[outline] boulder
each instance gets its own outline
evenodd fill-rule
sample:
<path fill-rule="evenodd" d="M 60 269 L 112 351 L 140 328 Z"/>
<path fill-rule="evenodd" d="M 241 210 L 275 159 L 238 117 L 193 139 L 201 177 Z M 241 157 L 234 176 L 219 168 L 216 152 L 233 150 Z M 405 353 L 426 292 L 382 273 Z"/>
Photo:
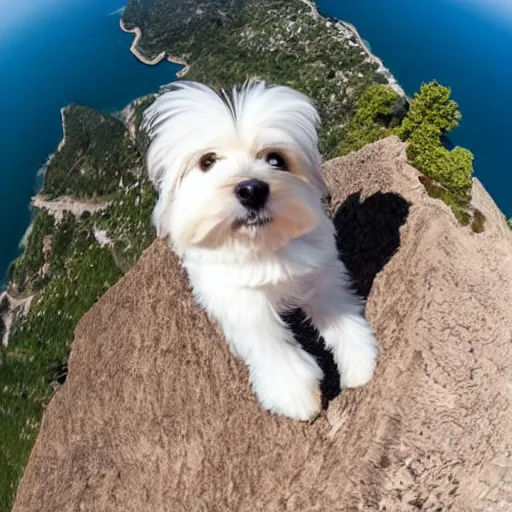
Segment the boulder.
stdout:
<path fill-rule="evenodd" d="M 39 434 L 17 493 L 14 512 L 269 511 L 512 511 L 512 234 L 498 208 L 478 181 L 473 182 L 473 203 L 487 218 L 483 234 L 459 225 L 447 205 L 428 196 L 418 178 L 418 172 L 407 163 L 404 144 L 392 137 L 325 164 L 325 171 L 332 195 L 329 207 L 338 232 L 340 253 L 354 277 L 357 290 L 368 298 L 366 313 L 378 332 L 381 354 L 375 379 L 363 388 L 339 392 L 335 386 L 324 386 L 330 400 L 325 412 L 313 422 L 303 423 L 276 416 L 262 409 L 251 391 L 245 366 L 231 354 L 219 331 L 194 302 L 180 264 L 161 239 L 154 242 L 139 261 L 79 322 L 71 352 L 68 379 L 47 407 Z M 334 379 L 328 355 L 322 355 L 327 381 Z"/>

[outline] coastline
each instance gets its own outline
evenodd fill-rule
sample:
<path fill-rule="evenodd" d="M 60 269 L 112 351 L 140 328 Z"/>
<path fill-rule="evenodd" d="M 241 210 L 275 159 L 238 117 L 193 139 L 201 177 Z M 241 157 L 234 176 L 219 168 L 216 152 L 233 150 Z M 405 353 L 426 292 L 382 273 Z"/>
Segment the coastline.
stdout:
<path fill-rule="evenodd" d="M 388 80 L 389 85 L 396 93 L 407 99 L 407 95 L 397 80 L 388 68 L 384 65 L 383 61 L 372 52 L 363 39 L 354 25 L 348 22 L 342 20 L 338 20 L 348 31 L 352 33 L 357 40 L 359 45 L 360 45 L 367 55 L 369 59 L 378 64 L 379 67 L 378 71 L 385 76 Z"/>
<path fill-rule="evenodd" d="M 169 56 L 168 55 L 167 60 L 171 63 L 184 66 L 183 69 L 179 70 L 176 74 L 177 79 L 178 78 L 183 78 L 188 72 L 190 68 L 190 66 L 186 60 L 183 57 Z"/>
<path fill-rule="evenodd" d="M 132 30 L 125 27 L 122 17 L 120 19 L 120 27 L 124 32 L 134 34 L 135 36 L 130 47 L 130 50 L 134 56 L 144 64 L 152 66 L 159 64 L 166 56 L 165 50 L 163 51 L 153 59 L 149 59 L 142 55 L 137 48 L 137 46 L 142 36 L 142 30 L 138 27 L 134 27 Z M 182 78 L 186 75 L 190 68 L 189 64 L 183 57 L 171 56 L 167 56 L 167 61 L 171 63 L 184 66 L 183 68 L 176 73 L 177 78 Z"/>
<path fill-rule="evenodd" d="M 44 182 L 44 178 L 47 169 L 50 164 L 55 156 L 63 147 L 66 141 L 65 122 L 65 112 L 68 106 L 65 106 L 60 109 L 61 123 L 62 131 L 63 135 L 62 138 L 57 146 L 57 148 L 54 152 L 50 153 L 46 161 L 37 172 L 37 176 L 43 176 L 43 184 Z M 42 188 L 42 184 L 41 185 L 40 189 Z"/>
<path fill-rule="evenodd" d="M 39 188 L 34 196 L 30 200 L 29 207 L 32 213 L 30 222 L 19 242 L 18 247 L 24 252 L 26 244 L 32 230 L 34 221 L 34 209 L 44 209 L 54 216 L 57 222 L 61 221 L 65 209 L 78 216 L 85 211 L 93 212 L 100 211 L 108 206 L 108 204 L 98 204 L 83 202 L 74 199 L 64 195 L 56 200 L 46 200 L 42 190 L 44 182 L 44 178 L 48 166 L 51 162 L 58 152 L 62 150 L 66 142 L 66 129 L 65 114 L 68 106 L 64 106 L 60 110 L 62 131 L 63 135 L 59 143 L 55 152 L 51 153 L 45 163 L 38 172 L 38 175 L 42 175 L 43 179 Z M 4 282 L 0 280 L 0 297 L 9 290 L 10 282 L 7 278 Z M 20 256 L 19 256 L 10 263 L 12 264 Z"/>
<path fill-rule="evenodd" d="M 306 6 L 310 8 L 312 15 L 316 18 L 320 17 L 320 14 L 317 7 L 315 2 L 310 0 L 302 0 L 300 1 L 306 5 Z"/>
<path fill-rule="evenodd" d="M 60 108 L 61 120 L 61 121 L 63 136 L 57 147 L 57 149 L 55 153 L 52 154 L 54 155 L 62 149 L 66 141 L 66 133 L 65 118 L 65 114 L 67 107 L 67 106 Z"/>
<path fill-rule="evenodd" d="M 407 99 L 407 95 L 397 80 L 390 71 L 384 64 L 382 60 L 374 54 L 365 42 L 354 25 L 340 19 L 335 19 L 339 23 L 355 37 L 359 44 L 365 52 L 370 60 L 378 64 L 379 67 L 377 71 L 384 75 L 388 79 L 388 84 L 396 93 Z M 327 20 L 319 11 L 317 6 L 314 0 L 299 0 L 310 9 L 313 17 L 317 18 L 321 17 Z"/>

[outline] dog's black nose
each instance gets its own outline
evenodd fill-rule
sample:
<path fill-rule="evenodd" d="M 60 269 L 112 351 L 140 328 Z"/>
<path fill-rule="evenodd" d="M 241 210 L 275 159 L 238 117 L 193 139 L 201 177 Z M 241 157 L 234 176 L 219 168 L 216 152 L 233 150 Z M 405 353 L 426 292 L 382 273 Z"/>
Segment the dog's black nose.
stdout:
<path fill-rule="evenodd" d="M 268 184 L 258 179 L 251 179 L 239 183 L 236 187 L 235 192 L 240 202 L 244 207 L 256 210 L 260 209 L 264 207 L 268 199 L 270 189 Z"/>

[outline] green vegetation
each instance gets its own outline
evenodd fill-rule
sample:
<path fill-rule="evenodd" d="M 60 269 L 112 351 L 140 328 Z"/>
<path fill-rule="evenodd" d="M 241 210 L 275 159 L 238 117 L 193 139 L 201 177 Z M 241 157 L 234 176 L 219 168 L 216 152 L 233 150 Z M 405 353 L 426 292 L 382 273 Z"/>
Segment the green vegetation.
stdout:
<path fill-rule="evenodd" d="M 509 227 L 512 229 L 512 218 L 509 218 L 507 222 Z"/>
<path fill-rule="evenodd" d="M 138 26 L 143 18 L 145 10 L 145 0 L 130 0 L 126 6 L 123 13 L 123 22 L 126 28 L 130 30 Z"/>
<path fill-rule="evenodd" d="M 138 149 L 141 154 L 145 154 L 146 151 L 149 144 L 149 138 L 146 132 L 141 129 L 144 111 L 154 102 L 157 96 L 156 94 L 151 94 L 136 100 L 133 104 L 133 119 L 132 124 L 135 135 L 134 139 Z"/>
<path fill-rule="evenodd" d="M 411 101 L 409 110 L 401 125 L 395 132 L 404 140 L 408 142 L 407 155 L 412 165 L 437 184 L 434 188 L 431 184 L 426 188 L 429 195 L 440 198 L 449 205 L 461 225 L 471 224 L 473 231 L 478 233 L 484 231 L 484 217 L 470 206 L 471 196 L 473 165 L 474 155 L 467 149 L 456 147 L 450 151 L 443 146 L 443 141 L 447 133 L 459 125 L 461 117 L 457 103 L 451 99 L 451 90 L 435 81 L 422 85 L 420 91 L 416 93 Z"/>
<path fill-rule="evenodd" d="M 357 103 L 357 109 L 343 131 L 343 139 L 339 147 L 339 154 L 343 155 L 353 151 L 357 151 L 369 143 L 374 142 L 392 134 L 395 127 L 399 125 L 401 113 L 405 114 L 405 100 L 389 87 L 384 85 L 375 84 L 369 87 L 363 94 Z"/>
<path fill-rule="evenodd" d="M 457 127 L 461 118 L 457 103 L 450 98 L 451 90 L 434 81 L 423 85 L 420 90 L 413 98 L 410 104 L 410 108 L 401 126 L 397 131 L 398 135 L 409 142 L 408 151 L 408 157 L 413 165 L 427 176 L 444 186 L 450 191 L 466 199 L 470 198 L 472 182 L 471 178 L 473 171 L 473 156 L 471 152 L 463 148 L 457 147 L 450 151 L 442 145 L 443 138 L 448 132 Z"/>
<path fill-rule="evenodd" d="M 95 226 L 106 231 L 112 242 L 110 250 L 117 266 L 124 272 L 128 271 L 139 258 L 142 252 L 155 238 L 155 230 L 151 223 L 151 215 L 156 199 L 156 192 L 150 183 L 146 180 L 141 180 L 140 186 L 122 191 L 109 209 L 91 216 Z"/>
<path fill-rule="evenodd" d="M 471 226 L 472 230 L 476 233 L 482 233 L 485 229 L 486 216 L 479 210 L 478 209 L 474 209 L 473 216 L 473 218 Z"/>
<path fill-rule="evenodd" d="M 11 270 L 12 274 L 11 278 L 17 285 L 20 292 L 23 292 L 26 288 L 33 289 L 40 289 L 46 282 L 41 270 L 45 261 L 44 262 L 43 246 L 45 237 L 53 233 L 54 225 L 54 220 L 52 216 L 39 209 L 35 214 L 30 228 L 24 244 L 24 251 L 22 256 L 16 261 Z"/>
<path fill-rule="evenodd" d="M 136 164 L 137 155 L 134 151 L 122 120 L 116 117 L 104 114 L 85 107 L 73 105 L 62 110 L 65 129 L 65 141 L 61 148 L 48 162 L 44 183 L 43 192 L 52 198 L 65 194 L 83 198 L 91 198 L 108 195 L 118 190 L 120 180 L 126 185 L 130 184 L 133 177 L 132 170 Z"/>
<path fill-rule="evenodd" d="M 406 140 L 410 138 L 413 133 L 425 126 L 432 128 L 436 128 L 444 135 L 458 126 L 461 119 L 461 115 L 456 102 L 450 98 L 451 92 L 449 88 L 442 86 L 436 81 L 422 85 L 419 92 L 415 94 L 411 102 L 407 116 L 404 120 L 398 133 L 402 139 Z"/>

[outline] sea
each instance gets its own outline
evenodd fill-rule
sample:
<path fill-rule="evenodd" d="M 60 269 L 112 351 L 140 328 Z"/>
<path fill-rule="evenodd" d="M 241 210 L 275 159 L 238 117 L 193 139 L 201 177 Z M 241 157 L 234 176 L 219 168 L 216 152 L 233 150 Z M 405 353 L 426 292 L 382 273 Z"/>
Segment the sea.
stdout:
<path fill-rule="evenodd" d="M 138 62 L 128 49 L 134 36 L 120 31 L 119 22 L 124 2 L 119 0 L 18 0 L 9 3 L 0 1 L 0 287 L 9 264 L 20 252 L 19 243 L 30 222 L 29 202 L 37 187 L 37 174 L 62 137 L 60 108 L 72 102 L 107 111 L 119 110 L 136 97 L 158 90 L 159 86 L 174 80 L 178 66 L 165 62 L 151 67 Z M 508 0 L 318 0 L 319 9 L 324 14 L 351 22 L 411 96 L 422 83 L 434 79 L 450 87 L 463 115 L 461 125 L 451 135 L 452 142 L 470 148 L 475 155 L 476 174 L 507 216 L 512 216 L 512 162 L 511 139 L 512 101 L 510 95 L 512 79 L 512 3 Z"/>
<path fill-rule="evenodd" d="M 120 31 L 119 22 L 125 2 L 120 0 L 19 0 L 8 2 L 0 1 L 0 291 L 10 262 L 20 254 L 20 242 L 31 220 L 29 204 L 39 182 L 37 175 L 50 153 L 54 152 L 62 136 L 60 109 L 67 104 L 75 103 L 106 111 L 119 111 L 135 98 L 157 90 L 161 86 L 174 80 L 176 72 L 182 67 L 163 61 L 155 66 L 148 66 L 138 61 L 129 50 L 134 35 Z"/>

